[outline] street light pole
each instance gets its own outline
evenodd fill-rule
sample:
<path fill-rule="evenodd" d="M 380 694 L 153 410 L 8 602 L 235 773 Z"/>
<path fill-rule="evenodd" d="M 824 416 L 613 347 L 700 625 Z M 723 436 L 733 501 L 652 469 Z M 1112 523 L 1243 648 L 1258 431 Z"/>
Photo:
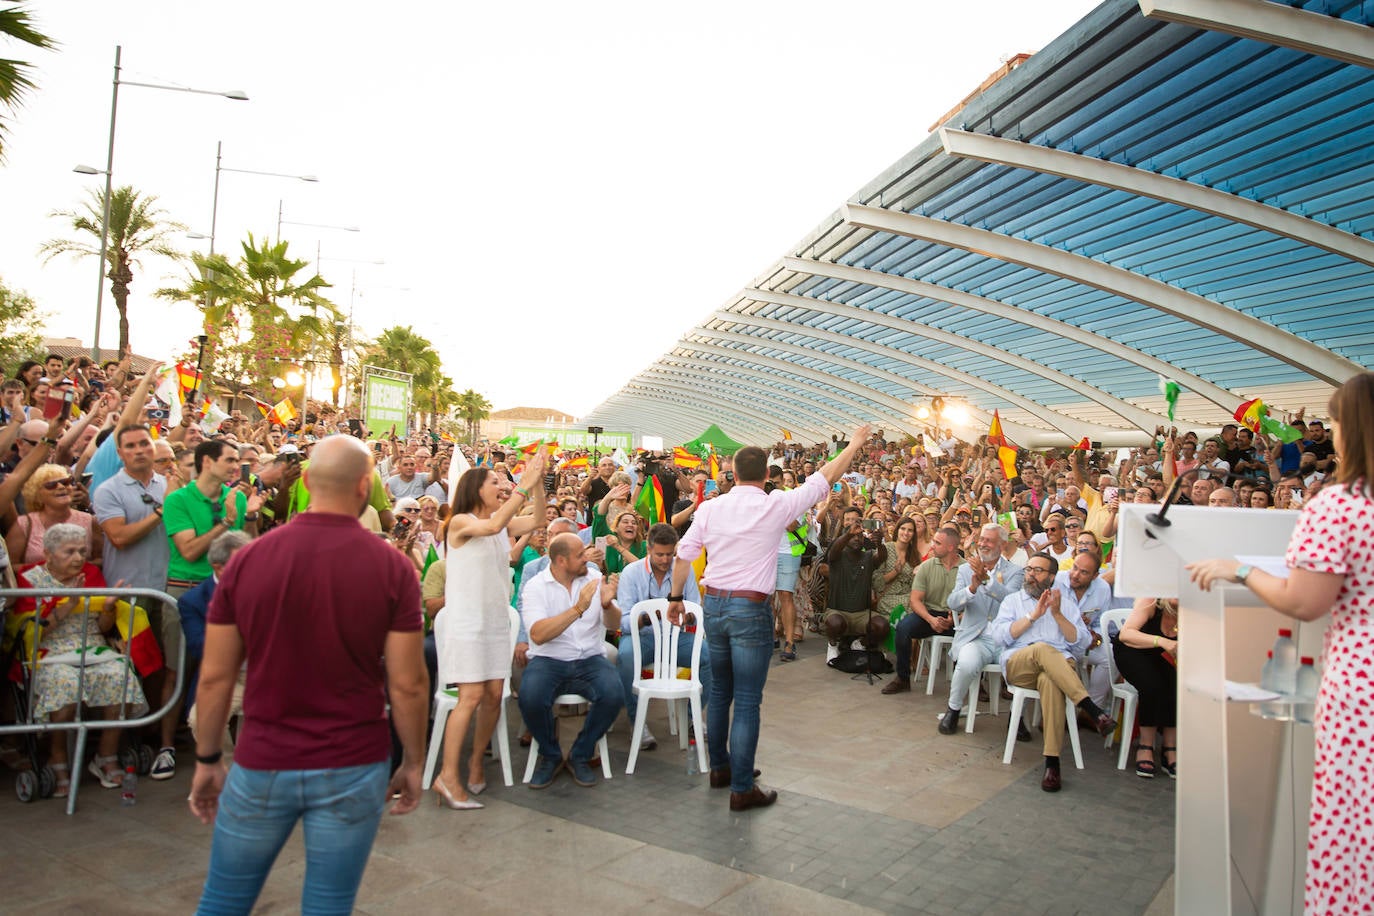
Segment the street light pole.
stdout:
<path fill-rule="evenodd" d="M 99 362 L 99 348 L 102 318 L 104 282 L 107 267 L 109 222 L 111 205 L 113 161 L 116 132 L 116 120 L 121 68 L 122 46 L 117 45 L 115 53 L 110 121 L 106 164 L 98 274 L 98 282 L 95 321 L 91 354 L 93 361 Z M 248 96 L 242 91 L 216 91 L 129 81 L 126 85 L 148 88 L 219 96 L 240 101 L 248 101 Z"/>
<path fill-rule="evenodd" d="M 122 47 L 117 44 L 115 54 L 110 122 L 105 177 L 100 251 L 99 256 L 97 296 L 91 358 L 96 364 L 100 363 L 99 349 L 102 317 L 103 294 L 108 246 L 108 233 L 112 186 L 112 172 L 115 141 L 115 134 Z"/>

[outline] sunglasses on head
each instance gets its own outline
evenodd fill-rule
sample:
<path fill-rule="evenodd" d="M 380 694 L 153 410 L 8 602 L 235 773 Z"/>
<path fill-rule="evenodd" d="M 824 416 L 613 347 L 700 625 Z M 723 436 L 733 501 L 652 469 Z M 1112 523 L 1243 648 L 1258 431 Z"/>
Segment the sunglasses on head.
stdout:
<path fill-rule="evenodd" d="M 73 487 L 76 483 L 76 479 L 70 477 L 48 481 L 42 484 L 43 489 L 50 490 L 55 490 L 61 487 Z"/>

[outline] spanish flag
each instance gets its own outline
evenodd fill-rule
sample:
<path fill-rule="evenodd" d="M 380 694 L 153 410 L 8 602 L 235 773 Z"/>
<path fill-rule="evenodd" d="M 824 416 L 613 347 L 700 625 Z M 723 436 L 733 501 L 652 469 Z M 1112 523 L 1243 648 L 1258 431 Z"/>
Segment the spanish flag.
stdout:
<path fill-rule="evenodd" d="M 684 448 L 680 446 L 673 449 L 673 463 L 675 466 L 693 469 L 700 467 L 702 463 L 702 459 Z"/>
<path fill-rule="evenodd" d="M 299 415 L 290 399 L 283 399 L 273 407 L 269 415 L 269 419 L 278 425 L 285 426 L 292 420 L 296 419 Z"/>
<path fill-rule="evenodd" d="M 782 436 L 784 441 L 789 441 L 793 438 L 792 434 L 790 430 L 783 428 L 785 429 L 781 429 Z"/>
<path fill-rule="evenodd" d="M 560 470 L 570 471 L 571 470 L 580 470 L 588 468 L 589 464 L 589 460 L 586 455 L 570 459 L 564 462 L 560 465 Z"/>
<path fill-rule="evenodd" d="M 1078 451 L 1090 451 L 1091 449 L 1090 439 L 1086 436 L 1073 446 L 1071 450 Z"/>
<path fill-rule="evenodd" d="M 1267 414 L 1267 409 L 1261 399 L 1255 398 L 1241 404 L 1234 413 L 1234 419 L 1256 433 L 1261 432 L 1261 421 Z"/>
<path fill-rule="evenodd" d="M 439 436 L 440 441 L 451 444 L 452 444 L 456 441 L 453 436 L 446 432 L 442 432 Z"/>
<path fill-rule="evenodd" d="M 184 402 L 191 392 L 197 390 L 201 387 L 202 376 L 196 369 L 179 361 L 175 366 L 179 385 L 181 398 Z"/>
<path fill-rule="evenodd" d="M 126 641 L 126 651 L 136 671 L 142 676 L 146 676 L 164 668 L 164 661 L 145 610 L 137 605 L 132 605 L 123 600 L 116 600 L 115 622 L 121 638 Z M 91 599 L 93 612 L 98 613 L 107 599 L 99 597 Z"/>
<path fill-rule="evenodd" d="M 532 456 L 537 453 L 544 440 L 541 438 L 520 448 L 520 451 L 527 456 Z"/>
<path fill-rule="evenodd" d="M 1017 448 L 1005 435 L 1000 419 L 999 412 L 995 409 L 993 418 L 991 422 L 987 439 L 988 444 L 997 447 L 999 461 L 1005 479 L 1012 480 L 1019 475 L 1016 465 Z"/>
<path fill-rule="evenodd" d="M 712 445 L 709 455 L 709 475 L 710 479 L 715 480 L 719 478 L 720 468 L 719 456 Z"/>
<path fill-rule="evenodd" d="M 262 417 L 267 418 L 272 412 L 272 405 L 266 402 L 257 399 L 245 393 L 243 396 L 250 400 L 259 411 Z"/>

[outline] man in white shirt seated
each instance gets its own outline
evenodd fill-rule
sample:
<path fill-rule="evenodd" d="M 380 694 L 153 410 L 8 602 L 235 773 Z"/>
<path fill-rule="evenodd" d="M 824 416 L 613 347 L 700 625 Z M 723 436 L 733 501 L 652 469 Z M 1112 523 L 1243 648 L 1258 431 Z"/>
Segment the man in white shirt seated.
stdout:
<path fill-rule="evenodd" d="M 529 636 L 529 660 L 521 683 L 519 705 L 524 721 L 539 746 L 540 757 L 529 786 L 535 790 L 548 787 L 565 764 L 557 735 L 552 700 L 569 692 L 587 698 L 589 709 L 584 726 L 571 747 L 566 764 L 575 782 L 583 786 L 595 785 L 598 776 L 589 763 L 597 744 L 624 706 L 623 688 L 615 669 L 605 657 L 605 629 L 619 627 L 620 615 L 614 600 L 619 577 L 602 578 L 599 570 L 587 562 L 587 549 L 575 534 L 565 533 L 553 538 L 548 547 L 549 566 L 523 589 L 522 619 Z"/>
<path fill-rule="evenodd" d="M 624 568 L 618 585 L 616 602 L 620 610 L 619 628 L 621 632 L 617 665 L 622 685 L 628 719 L 633 724 L 638 700 L 632 689 L 635 674 L 633 640 L 637 631 L 641 649 L 641 660 L 647 668 L 653 663 L 654 639 L 650 623 L 631 620 L 631 609 L 641 601 L 667 597 L 671 594 L 678 534 L 671 524 L 654 524 L 647 534 L 647 556 Z M 678 638 L 677 667 L 690 668 L 693 646 L 698 634 L 684 631 Z M 709 696 L 711 679 L 709 651 L 702 650 L 699 665 L 703 710 Z M 685 600 L 700 605 L 700 596 L 694 572 L 688 571 L 682 595 Z M 656 749 L 656 740 L 646 725 L 641 742 L 641 750 Z M 673 677 L 677 672 L 654 672 L 657 677 Z"/>
<path fill-rule="evenodd" d="M 1025 565 L 1023 588 L 1004 599 L 992 629 L 993 637 L 1002 647 L 1000 662 L 1008 684 L 1039 691 L 1044 734 L 1045 771 L 1041 786 L 1045 792 L 1058 792 L 1062 786 L 1059 756 L 1066 730 L 1066 720 L 1062 713 L 1065 696 L 1092 719 L 1099 733 L 1104 736 L 1115 729 L 1116 723 L 1091 700 L 1077 673 L 1076 660 L 1082 656 L 1092 637 L 1079 615 L 1061 610 L 1062 593 L 1053 587 L 1059 564 L 1046 553 L 1035 553 Z"/>

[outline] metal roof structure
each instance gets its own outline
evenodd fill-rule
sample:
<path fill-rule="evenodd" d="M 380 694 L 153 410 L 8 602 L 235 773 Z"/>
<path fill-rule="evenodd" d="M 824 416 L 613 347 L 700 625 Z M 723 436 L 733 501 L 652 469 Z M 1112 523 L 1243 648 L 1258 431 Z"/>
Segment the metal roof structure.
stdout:
<path fill-rule="evenodd" d="M 772 442 L 786 429 L 803 442 L 825 440 L 865 419 L 893 432 L 925 432 L 916 410 L 935 396 L 966 406 L 968 422 L 957 431 L 976 437 L 997 409 L 1012 440 L 1029 447 L 1065 444 L 1086 436 L 1109 445 L 1140 444 L 1165 417 L 1160 375 L 1181 384 L 1178 426 L 1216 427 L 1252 396 L 1283 410 L 1307 405 L 1321 415 L 1332 387 L 1374 364 L 1374 1 L 1360 0 L 1107 0 L 1040 52 L 999 80 L 825 219 L 798 244 L 587 416 L 587 423 L 686 440 L 713 421 L 741 441 Z"/>

